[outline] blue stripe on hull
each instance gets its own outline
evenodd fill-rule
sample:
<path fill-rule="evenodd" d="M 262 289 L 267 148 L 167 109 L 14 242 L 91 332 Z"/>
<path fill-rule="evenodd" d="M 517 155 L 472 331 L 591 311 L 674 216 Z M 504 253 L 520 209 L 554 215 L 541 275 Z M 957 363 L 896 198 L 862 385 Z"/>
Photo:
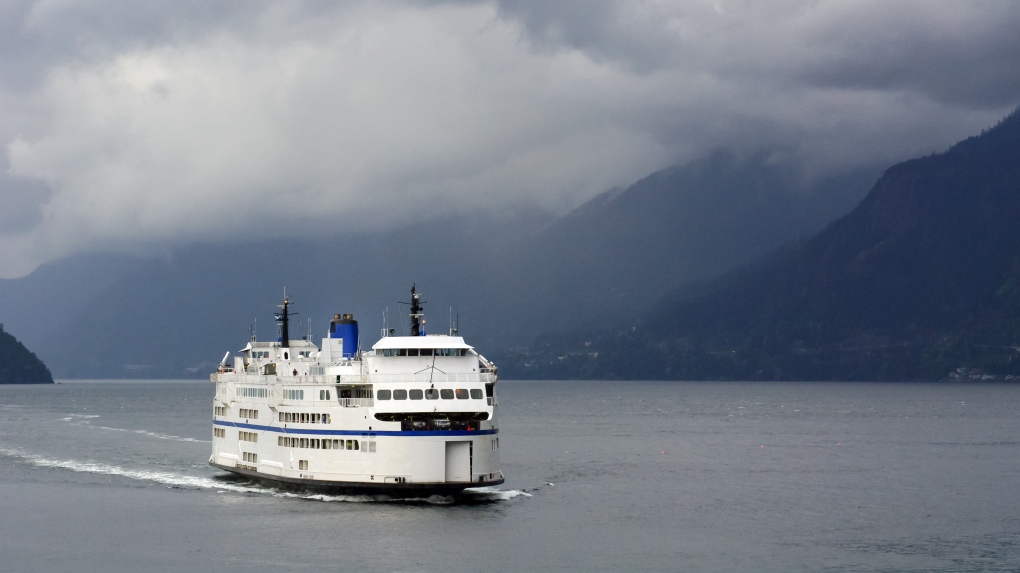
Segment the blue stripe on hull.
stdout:
<path fill-rule="evenodd" d="M 467 436 L 494 435 L 499 433 L 499 429 L 479 430 L 443 430 L 409 431 L 347 430 L 326 430 L 286 428 L 275 426 L 267 426 L 235 422 L 213 420 L 214 425 L 247 429 L 260 430 L 285 434 L 302 435 L 368 436 Z"/>

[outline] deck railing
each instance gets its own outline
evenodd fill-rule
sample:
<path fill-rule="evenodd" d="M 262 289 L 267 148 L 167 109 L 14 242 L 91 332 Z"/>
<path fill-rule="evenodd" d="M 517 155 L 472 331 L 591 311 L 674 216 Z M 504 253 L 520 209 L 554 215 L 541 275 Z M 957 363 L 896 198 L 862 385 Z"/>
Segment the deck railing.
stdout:
<path fill-rule="evenodd" d="M 370 374 L 365 378 L 368 383 L 462 383 L 477 382 L 490 383 L 495 382 L 495 375 L 488 373 L 444 373 L 438 372 L 432 373 L 426 372 L 410 374 Z"/>

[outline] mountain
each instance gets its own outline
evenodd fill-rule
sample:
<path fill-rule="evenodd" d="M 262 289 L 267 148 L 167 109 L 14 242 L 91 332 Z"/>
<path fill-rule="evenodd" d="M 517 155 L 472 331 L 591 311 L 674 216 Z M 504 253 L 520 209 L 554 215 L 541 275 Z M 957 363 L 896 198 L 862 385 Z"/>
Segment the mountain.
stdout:
<path fill-rule="evenodd" d="M 715 281 L 676 290 L 653 310 L 600 332 L 582 331 L 547 337 L 527 353 L 520 353 L 510 362 L 538 376 L 569 376 L 619 378 L 843 380 L 903 380 L 975 377 L 1020 378 L 1020 110 L 990 130 L 955 145 L 945 153 L 908 161 L 888 169 L 857 208 L 808 241 L 782 250 L 765 261 L 739 269 Z"/>
<path fill-rule="evenodd" d="M 12 335 L 5 331 L 4 326 L 0 323 L 0 384 L 30 384 L 53 383 L 53 379 L 47 367 L 40 360 Z"/>
<path fill-rule="evenodd" d="M 319 239 L 262 240 L 228 244 L 198 244 L 180 247 L 157 257 L 122 261 L 98 288 L 92 276 L 87 289 L 92 296 L 81 301 L 75 312 L 28 323 L 52 329 L 56 319 L 69 342 L 45 357 L 59 375 L 74 378 L 202 378 L 213 370 L 225 351 L 236 351 L 250 338 L 252 327 L 260 340 L 277 339 L 277 329 L 272 317 L 286 290 L 296 315 L 291 324 L 291 336 L 298 339 L 311 331 L 313 341 L 323 336 L 334 313 L 352 313 L 361 323 L 361 330 L 370 345 L 383 325 L 383 310 L 389 308 L 389 326 L 402 330 L 405 310 L 397 302 L 408 299 L 410 286 L 417 281 L 428 298 L 430 331 L 446 333 L 448 308 L 457 303 L 461 284 L 468 281 L 469 262 L 479 260 L 506 236 L 498 223 L 473 217 L 457 217 L 384 233 L 332 236 Z M 45 271 L 66 288 L 77 290 L 75 277 L 60 264 Z M 541 215 L 531 213 L 511 218 L 513 230 L 544 224 Z M 470 329 L 475 317 L 464 317 L 463 327 Z M 36 327 L 35 336 L 45 335 Z"/>
<path fill-rule="evenodd" d="M 809 236 L 854 207 L 880 170 L 866 167 L 824 180 L 803 183 L 796 169 L 776 163 L 763 153 L 743 157 L 727 151 L 718 151 L 705 158 L 659 171 L 624 189 L 615 189 L 597 196 L 544 229 L 495 254 L 489 272 L 491 299 L 500 303 L 486 312 L 500 327 L 487 345 L 530 345 L 538 332 L 568 329 L 597 319 L 603 323 L 638 313 L 681 284 L 706 279 L 760 257 L 792 239 Z"/>
<path fill-rule="evenodd" d="M 604 323 L 644 311 L 662 295 L 689 281 L 707 279 L 761 255 L 793 238 L 807 236 L 850 209 L 864 194 L 876 171 L 862 170 L 824 181 L 802 182 L 794 169 L 775 164 L 766 153 L 744 157 L 722 151 L 704 159 L 659 171 L 627 188 L 604 193 L 561 218 L 528 209 L 498 214 L 456 214 L 391 230 L 356 234 L 323 234 L 321 238 L 190 244 L 152 256 L 83 255 L 45 265 L 24 279 L 0 281 L 0 318 L 16 329 L 61 378 L 201 378 L 213 369 L 225 351 L 240 348 L 254 329 L 260 340 L 277 338 L 272 316 L 286 289 L 298 314 L 291 336 L 321 337 L 333 313 L 354 313 L 369 345 L 382 327 L 405 329 L 407 291 L 414 282 L 425 296 L 428 332 L 446 332 L 454 319 L 469 341 L 493 358 L 533 343 L 540 332 L 574 328 L 597 319 Z"/>

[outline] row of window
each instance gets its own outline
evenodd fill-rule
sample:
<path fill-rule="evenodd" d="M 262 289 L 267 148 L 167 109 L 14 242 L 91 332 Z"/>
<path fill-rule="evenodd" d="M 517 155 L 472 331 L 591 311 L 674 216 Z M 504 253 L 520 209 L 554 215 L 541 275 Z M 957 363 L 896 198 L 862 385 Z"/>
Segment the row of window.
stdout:
<path fill-rule="evenodd" d="M 269 390 L 266 388 L 238 387 L 237 390 L 237 396 L 240 397 L 266 398 L 270 396 Z"/>
<path fill-rule="evenodd" d="M 376 441 L 364 441 L 353 439 L 327 439 L 278 436 L 278 446 L 309 449 L 344 450 L 363 451 L 371 454 L 376 451 Z M 256 443 L 258 442 L 258 432 L 238 431 L 238 440 Z M 243 451 L 243 461 L 257 463 L 257 454 Z M 226 438 L 226 429 L 214 427 L 214 437 Z"/>
<path fill-rule="evenodd" d="M 467 349 L 446 349 L 442 348 L 434 349 L 429 348 L 417 349 L 402 349 L 383 349 L 383 356 L 436 356 L 440 357 L 449 356 L 467 356 Z"/>
<path fill-rule="evenodd" d="M 484 396 L 479 388 L 429 388 L 424 390 L 418 389 L 397 389 L 393 390 L 385 389 L 376 390 L 375 400 L 482 400 Z M 238 387 L 238 396 L 245 398 L 266 398 L 271 395 L 269 388 Z M 371 390 L 364 388 L 340 389 L 341 398 L 372 398 Z M 305 390 L 302 389 L 284 389 L 284 400 L 305 400 Z M 254 409 L 242 408 L 240 414 L 242 418 L 258 419 L 258 410 Z M 319 399 L 324 401 L 333 400 L 333 393 L 326 389 L 319 389 Z M 226 416 L 226 410 L 221 406 L 216 406 L 216 416 Z"/>
<path fill-rule="evenodd" d="M 224 406 L 214 406 L 214 412 L 215 416 L 225 416 L 226 414 L 226 407 Z"/>
<path fill-rule="evenodd" d="M 491 450 L 495 451 L 499 446 L 499 441 L 498 437 L 493 439 L 492 439 L 490 444 L 491 448 Z"/>
<path fill-rule="evenodd" d="M 459 399 L 484 399 L 482 389 L 431 389 L 424 390 L 419 389 L 405 390 L 401 389 L 395 390 L 381 389 L 376 392 L 376 399 L 381 400 L 420 400 L 425 399 L 429 400 L 442 399 L 446 400 Z M 239 387 L 236 394 L 241 397 L 253 397 L 264 398 L 270 396 L 270 391 L 265 388 L 257 388 Z M 341 398 L 371 398 L 370 390 L 359 388 L 341 390 Z M 304 400 L 304 389 L 284 389 L 283 398 L 290 400 Z M 241 409 L 240 417 L 257 419 L 257 409 Z M 331 391 L 323 389 L 319 391 L 319 400 L 331 400 Z M 216 406 L 216 416 L 225 415 L 225 408 Z"/>
<path fill-rule="evenodd" d="M 307 449 L 348 450 L 364 451 L 370 453 L 376 451 L 376 441 L 362 441 L 350 439 L 328 439 L 306 438 L 279 436 L 278 439 L 278 446 Z"/>
<path fill-rule="evenodd" d="M 239 408 L 239 414 L 240 418 L 251 419 L 258 419 L 258 409 Z"/>
<path fill-rule="evenodd" d="M 393 399 L 394 400 L 420 400 L 424 399 L 431 400 L 442 399 L 446 400 L 459 399 L 465 400 L 470 398 L 480 400 L 484 397 L 481 389 L 472 389 L 469 391 L 466 389 L 438 389 L 432 388 L 424 390 L 420 389 L 405 390 L 401 389 L 395 390 L 378 390 L 376 397 L 380 401 Z"/>
<path fill-rule="evenodd" d="M 252 358 L 257 359 L 268 358 L 270 353 L 267 351 L 252 351 L 251 354 Z"/>
<path fill-rule="evenodd" d="M 287 423 L 322 423 L 327 424 L 331 422 L 331 418 L 330 414 L 310 413 L 281 412 L 279 414 L 279 421 Z"/>

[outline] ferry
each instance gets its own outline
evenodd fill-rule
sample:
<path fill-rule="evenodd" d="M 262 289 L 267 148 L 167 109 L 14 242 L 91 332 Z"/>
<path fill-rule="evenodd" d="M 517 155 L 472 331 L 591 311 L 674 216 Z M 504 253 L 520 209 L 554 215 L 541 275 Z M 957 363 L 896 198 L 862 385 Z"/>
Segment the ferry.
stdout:
<path fill-rule="evenodd" d="M 368 350 L 361 349 L 358 323 L 351 314 L 335 314 L 320 347 L 307 340 L 289 340 L 290 299 L 285 295 L 276 318 L 281 331 L 277 341 L 257 341 L 255 335 L 236 357 L 227 352 L 211 379 L 215 384 L 211 465 L 273 487 L 328 493 L 347 493 L 409 497 L 458 494 L 467 488 L 499 485 L 505 481 L 500 465 L 496 366 L 474 350 L 452 326 L 448 334 L 426 334 L 421 295 L 411 288 L 409 336 L 396 336 L 393 329 L 382 328 L 380 339 Z"/>

